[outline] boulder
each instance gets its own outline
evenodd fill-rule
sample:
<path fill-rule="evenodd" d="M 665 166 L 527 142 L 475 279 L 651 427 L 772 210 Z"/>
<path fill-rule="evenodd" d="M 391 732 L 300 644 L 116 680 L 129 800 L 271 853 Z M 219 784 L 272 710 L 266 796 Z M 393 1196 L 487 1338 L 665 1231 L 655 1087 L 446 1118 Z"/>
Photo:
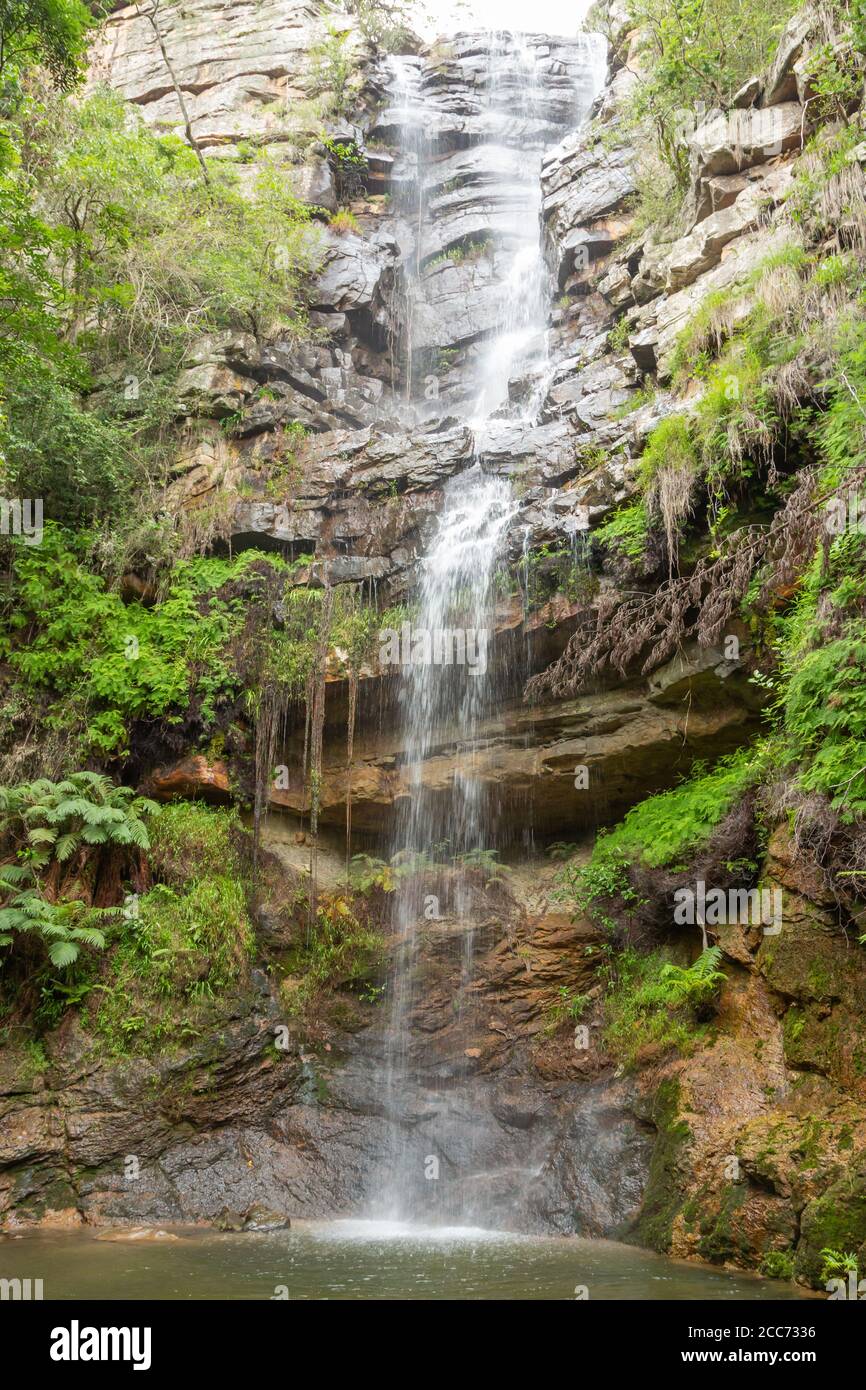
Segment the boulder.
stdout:
<path fill-rule="evenodd" d="M 740 109 L 714 113 L 695 130 L 688 140 L 694 166 L 695 176 L 702 179 L 716 174 L 733 174 L 802 147 L 807 129 L 804 109 L 797 101 L 788 101 L 768 107 Z"/>
<path fill-rule="evenodd" d="M 181 413 L 219 418 L 235 414 L 242 409 L 245 403 L 258 388 L 258 384 L 254 379 L 244 376 L 219 363 L 207 362 L 199 366 L 186 369 L 179 376 L 177 386 L 177 397 Z"/>
<path fill-rule="evenodd" d="M 330 236 L 324 253 L 323 265 L 311 289 L 311 302 L 314 310 L 331 312 L 352 312 L 372 305 L 386 269 L 393 267 L 397 257 L 396 243 L 385 235 L 377 235 L 369 240 L 353 234 L 343 236 Z"/>
<path fill-rule="evenodd" d="M 816 17 L 812 7 L 808 6 L 790 18 L 782 32 L 764 88 L 763 103 L 764 107 L 772 107 L 778 104 L 801 100 L 795 65 L 802 55 L 810 37 L 816 28 Z"/>

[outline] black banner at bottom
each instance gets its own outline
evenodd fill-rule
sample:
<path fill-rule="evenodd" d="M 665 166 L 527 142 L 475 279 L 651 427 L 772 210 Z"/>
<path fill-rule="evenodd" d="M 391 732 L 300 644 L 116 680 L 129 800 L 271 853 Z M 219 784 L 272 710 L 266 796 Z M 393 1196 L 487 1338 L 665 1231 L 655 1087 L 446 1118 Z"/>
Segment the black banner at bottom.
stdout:
<path fill-rule="evenodd" d="M 420 1319 L 435 1318 L 435 1351 L 418 1373 L 457 1353 L 444 1314 L 460 1339 L 460 1363 L 471 1363 L 473 1345 L 487 1375 L 501 1357 L 504 1368 L 513 1370 L 511 1359 L 530 1329 L 525 1316 L 534 1307 L 546 1325 L 543 1359 L 554 1353 L 560 1366 L 569 1346 L 584 1367 L 590 1357 L 619 1374 L 631 1369 L 652 1374 L 678 1368 L 701 1375 L 706 1368 L 760 1367 L 771 1377 L 792 1368 L 808 1368 L 823 1378 L 855 1362 L 861 1351 L 864 1329 L 860 1314 L 838 1304 L 854 1300 L 817 1298 L 793 1302 L 655 1302 L 578 1300 L 542 1308 L 539 1303 L 525 1305 L 517 1322 L 513 1310 L 498 1337 L 496 1308 L 485 1300 L 449 1304 L 413 1305 Z M 59 1381 L 75 1376 L 93 1380 L 104 1371 L 138 1377 L 184 1373 L 227 1375 L 277 1365 L 290 1348 L 323 1358 L 331 1374 L 342 1349 L 348 1365 L 357 1370 L 372 1356 L 376 1363 L 377 1311 L 367 1303 L 363 1323 L 356 1323 L 353 1312 L 331 1306 L 316 1311 L 309 1300 L 124 1302 L 0 1302 L 0 1332 L 13 1335 L 32 1369 Z M 393 1312 L 384 1311 L 381 1330 L 393 1336 L 396 1356 L 407 1332 L 405 1310 L 395 1327 Z"/>

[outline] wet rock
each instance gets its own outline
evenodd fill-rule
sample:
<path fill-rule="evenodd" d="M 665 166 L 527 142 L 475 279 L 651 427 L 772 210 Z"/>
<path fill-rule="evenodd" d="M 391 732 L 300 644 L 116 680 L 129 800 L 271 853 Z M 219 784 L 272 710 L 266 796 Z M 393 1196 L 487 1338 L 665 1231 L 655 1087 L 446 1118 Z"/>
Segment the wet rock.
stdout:
<path fill-rule="evenodd" d="M 633 154 L 627 146 L 608 148 L 599 143 L 587 147 L 581 134 L 567 138 L 546 160 L 542 169 L 543 204 L 542 209 L 549 262 L 563 285 L 573 263 L 574 247 L 569 242 L 576 230 L 622 210 L 635 191 L 632 168 Z"/>
<path fill-rule="evenodd" d="M 246 1231 L 263 1233 L 289 1229 L 291 1223 L 289 1218 L 285 1213 L 273 1210 L 262 1204 L 258 1203 L 247 1209 L 242 1219 L 242 1229 Z"/>
<path fill-rule="evenodd" d="M 133 1227 L 119 1230 L 101 1231 L 95 1238 L 101 1241 L 112 1243 L 145 1243 L 171 1241 L 177 1241 L 180 1237 L 175 1233 L 152 1227 Z"/>
<path fill-rule="evenodd" d="M 738 90 L 732 99 L 732 106 L 737 109 L 741 109 L 753 106 L 757 103 L 763 89 L 763 84 L 760 78 L 752 75 Z"/>
<path fill-rule="evenodd" d="M 866 1253 L 866 1158 L 861 1156 L 860 1162 L 853 1166 L 835 1183 L 806 1207 L 801 1217 L 801 1235 L 797 1248 L 795 1269 L 798 1278 L 814 1287 L 826 1286 L 822 1276 L 825 1250 L 849 1253 L 855 1257 L 858 1269 L 862 1270 Z M 842 1275 L 846 1296 L 848 1292 L 848 1276 Z"/>
<path fill-rule="evenodd" d="M 792 183 L 793 171 L 790 165 L 784 165 L 748 183 L 729 205 L 704 217 L 688 235 L 678 240 L 669 248 L 655 248 L 644 256 L 639 273 L 631 287 L 639 304 L 661 293 L 671 294 L 694 283 L 700 276 L 719 264 L 725 247 L 731 242 L 758 227 L 772 208 L 781 202 Z"/>
<path fill-rule="evenodd" d="M 243 1231 L 245 1227 L 244 1217 L 241 1213 L 224 1208 L 215 1222 L 216 1228 L 224 1232 L 235 1233 Z"/>
<path fill-rule="evenodd" d="M 313 158 L 302 165 L 295 176 L 296 195 L 300 201 L 314 208 L 323 208 L 329 212 L 336 212 L 339 205 L 333 173 L 327 161 Z"/>
<path fill-rule="evenodd" d="M 331 238 L 324 255 L 323 267 L 311 289 L 312 308 L 320 312 L 351 312 L 371 307 L 386 271 L 395 264 L 397 256 L 397 244 L 385 234 L 376 234 L 369 239 L 350 234 L 345 236 Z"/>
<path fill-rule="evenodd" d="M 653 347 L 659 381 L 669 381 L 672 362 L 680 334 L 709 295 L 739 283 L 768 255 L 788 242 L 789 234 L 784 227 L 778 226 L 746 234 L 737 238 L 727 247 L 718 265 L 697 278 L 693 283 L 677 291 L 657 297 L 640 309 L 635 318 L 636 334 L 647 332 L 646 342 Z M 744 300 L 739 310 L 744 316 L 748 311 L 748 302 Z"/>

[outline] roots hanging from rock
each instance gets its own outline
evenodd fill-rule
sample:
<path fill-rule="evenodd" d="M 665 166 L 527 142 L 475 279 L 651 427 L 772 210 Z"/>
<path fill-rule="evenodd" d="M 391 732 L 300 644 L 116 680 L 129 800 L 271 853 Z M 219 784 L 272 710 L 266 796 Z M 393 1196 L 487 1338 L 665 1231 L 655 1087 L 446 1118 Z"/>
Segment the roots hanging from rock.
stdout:
<path fill-rule="evenodd" d="M 696 470 L 687 466 L 675 465 L 661 465 L 654 476 L 647 495 L 648 512 L 660 515 L 665 534 L 670 579 L 678 568 L 678 547 L 682 526 L 692 511 Z"/>
<path fill-rule="evenodd" d="M 330 639 L 334 595 L 333 588 L 327 587 L 323 597 L 317 649 L 311 680 L 311 698 L 308 705 L 310 738 L 309 743 L 310 827 L 310 879 L 308 921 L 308 939 L 312 937 L 318 905 L 317 863 L 318 851 L 318 828 L 321 787 L 321 775 L 326 693 L 326 668 Z"/>
<path fill-rule="evenodd" d="M 718 642 L 731 618 L 735 617 L 759 567 L 766 571 L 757 604 L 765 607 L 791 590 L 824 531 L 822 511 L 824 499 L 814 497 L 814 473 L 805 471 L 792 494 L 768 527 L 750 526 L 741 529 L 726 539 L 721 555 L 699 561 L 690 575 L 670 579 L 651 595 L 623 600 L 611 595 L 589 612 L 556 662 L 526 683 L 525 699 L 566 698 L 579 694 L 610 669 L 624 679 L 638 671 L 645 676 L 675 655 L 687 640 L 695 639 L 706 648 Z"/>
<path fill-rule="evenodd" d="M 352 668 L 349 673 L 348 682 L 347 745 L 346 776 L 346 874 L 348 879 L 351 856 L 352 808 L 352 766 L 357 703 L 358 680 L 356 671 Z"/>
<path fill-rule="evenodd" d="M 267 810 L 279 736 L 285 725 L 288 704 L 285 692 L 276 681 L 266 681 L 262 687 L 256 724 L 253 853 L 253 865 L 254 877 L 258 864 L 258 859 L 261 817 Z"/>

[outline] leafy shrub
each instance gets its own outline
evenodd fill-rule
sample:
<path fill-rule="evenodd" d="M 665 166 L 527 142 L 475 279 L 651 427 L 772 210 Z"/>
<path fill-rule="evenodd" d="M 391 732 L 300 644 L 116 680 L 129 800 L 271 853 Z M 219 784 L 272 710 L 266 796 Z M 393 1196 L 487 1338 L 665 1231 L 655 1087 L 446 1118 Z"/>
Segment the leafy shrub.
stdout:
<path fill-rule="evenodd" d="M 674 1048 L 686 1056 L 707 1036 L 708 1024 L 702 1018 L 713 1003 L 726 976 L 720 968 L 721 952 L 717 946 L 704 951 L 690 967 L 675 966 L 660 951 L 642 955 L 630 949 L 618 956 L 605 1003 L 604 1043 L 626 1068 L 635 1065 L 641 1053 L 648 1049 L 656 1051 Z"/>
<path fill-rule="evenodd" d="M 689 778 L 673 789 L 652 796 L 637 804 L 613 830 L 600 836 L 591 862 L 594 875 L 612 864 L 614 873 L 621 872 L 624 862 L 636 861 L 650 868 L 674 864 L 705 843 L 729 810 L 760 777 L 768 754 L 761 744 L 724 756 L 710 772 L 697 765 Z"/>
<path fill-rule="evenodd" d="M 81 944 L 101 949 L 105 946 L 104 920 L 116 916 L 116 910 L 87 907 L 81 900 L 53 902 L 44 897 L 32 866 L 24 864 L 7 864 L 0 867 L 0 893 L 8 895 L 4 905 L 0 907 L 0 947 L 11 946 L 14 940 L 13 933 L 33 932 L 42 938 L 53 966 L 64 969 L 78 960 Z"/>
<path fill-rule="evenodd" d="M 707 111 L 714 108 L 730 109 L 732 96 L 747 78 L 765 67 L 785 19 L 798 8 L 799 0 L 786 0 L 772 14 L 760 0 L 713 0 L 697 5 L 691 0 L 629 0 L 629 28 L 641 33 L 643 50 L 637 69 L 639 78 L 629 103 L 628 119 L 634 124 L 642 124 L 650 133 L 657 155 L 682 191 L 688 184 L 689 164 L 683 113 Z"/>
<path fill-rule="evenodd" d="M 156 815 L 160 809 L 155 802 L 136 795 L 132 788 L 112 784 L 109 778 L 90 770 L 73 774 L 56 784 L 44 779 L 7 789 L 0 788 L 0 834 L 34 868 L 45 868 L 55 859 L 63 865 L 82 849 L 109 847 L 131 847 L 147 851 L 149 840 L 145 820 Z"/>
<path fill-rule="evenodd" d="M 615 512 L 612 517 L 593 533 L 594 539 L 599 543 L 617 550 L 630 560 L 637 561 L 643 558 L 646 551 L 649 531 L 649 523 L 645 501 L 641 500 Z"/>
<path fill-rule="evenodd" d="M 342 207 L 331 217 L 329 225 L 337 235 L 360 234 L 360 224 L 352 212 Z"/>
<path fill-rule="evenodd" d="M 794 1257 L 791 1252 L 783 1251 L 767 1251 L 763 1257 L 759 1271 L 766 1277 L 788 1281 L 794 1278 Z"/>
<path fill-rule="evenodd" d="M 243 851 L 248 833 L 241 830 L 237 811 L 189 802 L 166 806 L 154 826 L 151 863 L 159 882 L 136 900 L 135 910 L 125 916 L 123 931 L 110 953 L 106 972 L 87 1002 L 97 1031 L 112 1054 L 151 1053 L 156 1047 L 194 1036 L 206 1022 L 208 1008 L 220 1007 L 224 997 L 243 981 L 254 944 L 254 932 L 248 909 L 250 856 Z"/>
<path fill-rule="evenodd" d="M 281 987 L 281 994 L 290 1012 L 310 1019 L 325 993 L 337 990 L 358 991 L 377 976 L 384 958 L 384 938 L 363 919 L 350 895 L 338 892 L 320 897 L 313 930 L 297 947 L 287 965 L 288 973 Z"/>

